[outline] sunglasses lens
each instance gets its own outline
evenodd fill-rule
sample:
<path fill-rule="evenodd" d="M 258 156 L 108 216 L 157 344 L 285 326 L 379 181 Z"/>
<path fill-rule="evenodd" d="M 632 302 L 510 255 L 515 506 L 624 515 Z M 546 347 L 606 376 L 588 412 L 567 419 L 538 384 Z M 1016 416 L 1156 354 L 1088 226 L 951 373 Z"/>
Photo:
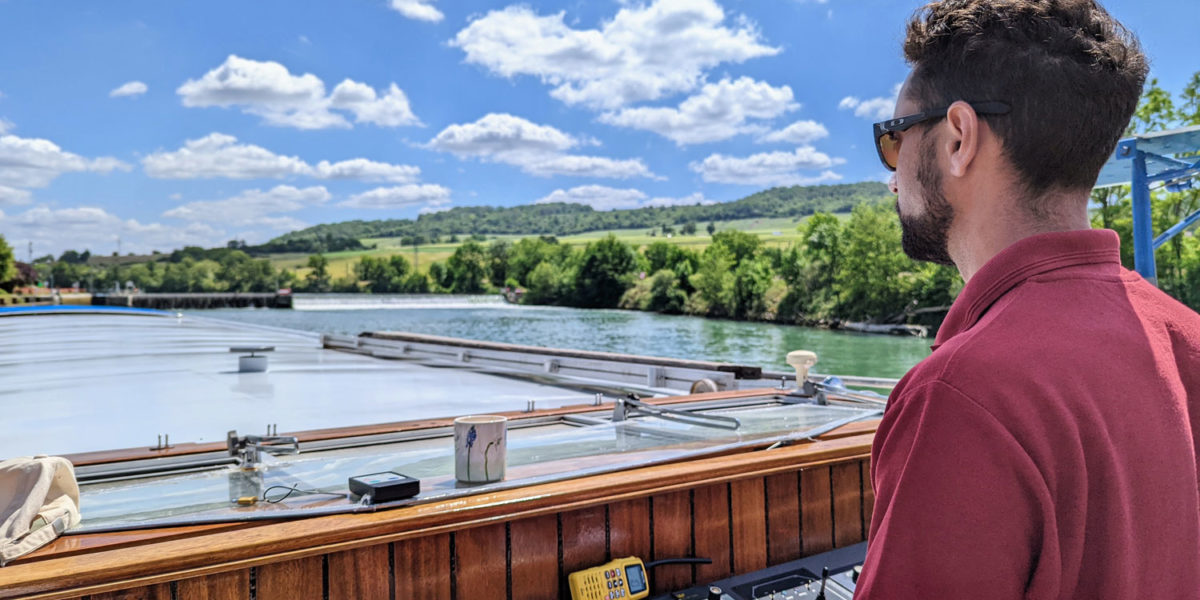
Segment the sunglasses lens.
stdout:
<path fill-rule="evenodd" d="M 886 167 L 890 170 L 895 171 L 900 146 L 900 142 L 892 132 L 888 132 L 878 138 L 877 143 L 880 151 L 880 155 Z"/>

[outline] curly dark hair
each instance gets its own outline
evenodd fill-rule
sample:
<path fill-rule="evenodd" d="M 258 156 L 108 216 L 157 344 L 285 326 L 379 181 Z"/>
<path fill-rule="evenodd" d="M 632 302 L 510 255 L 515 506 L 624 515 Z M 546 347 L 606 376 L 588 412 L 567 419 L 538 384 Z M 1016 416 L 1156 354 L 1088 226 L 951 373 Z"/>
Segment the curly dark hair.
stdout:
<path fill-rule="evenodd" d="M 958 101 L 1005 101 L 1013 107 L 1008 115 L 983 117 L 1001 140 L 1005 155 L 1023 179 L 1026 190 L 1035 198 L 1050 190 L 1075 190 L 1091 188 L 1136 108 L 1149 66 L 1136 38 L 1093 0 L 943 0 L 919 8 L 908 24 L 903 53 L 913 68 L 908 94 L 925 110 Z M 1031 206 L 1038 214 L 1048 207 Z"/>

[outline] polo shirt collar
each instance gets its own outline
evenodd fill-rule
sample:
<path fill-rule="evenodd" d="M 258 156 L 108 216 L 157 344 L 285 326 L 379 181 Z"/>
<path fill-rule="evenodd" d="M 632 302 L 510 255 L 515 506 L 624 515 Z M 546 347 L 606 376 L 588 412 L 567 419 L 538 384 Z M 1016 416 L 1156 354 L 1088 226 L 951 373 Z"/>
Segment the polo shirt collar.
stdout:
<path fill-rule="evenodd" d="M 955 336 L 967 330 L 975 324 L 993 304 L 1009 291 L 1028 279 L 1050 271 L 1087 264 L 1108 263 L 1120 269 L 1120 241 L 1115 231 L 1100 229 L 1093 229 L 1040 234 L 1023 239 L 1007 247 L 991 259 L 970 279 L 954 302 L 937 334 L 933 351 Z"/>

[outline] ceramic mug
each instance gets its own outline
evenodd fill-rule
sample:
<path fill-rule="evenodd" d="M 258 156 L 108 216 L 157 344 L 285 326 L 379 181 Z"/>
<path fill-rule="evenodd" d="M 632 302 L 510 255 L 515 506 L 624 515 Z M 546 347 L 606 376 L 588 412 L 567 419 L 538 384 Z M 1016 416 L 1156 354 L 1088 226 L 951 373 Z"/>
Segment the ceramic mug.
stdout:
<path fill-rule="evenodd" d="M 494 482 L 504 479 L 506 462 L 506 441 L 507 417 L 495 415 L 473 415 L 456 418 L 454 422 L 455 457 L 455 475 L 457 480 L 470 483 Z"/>

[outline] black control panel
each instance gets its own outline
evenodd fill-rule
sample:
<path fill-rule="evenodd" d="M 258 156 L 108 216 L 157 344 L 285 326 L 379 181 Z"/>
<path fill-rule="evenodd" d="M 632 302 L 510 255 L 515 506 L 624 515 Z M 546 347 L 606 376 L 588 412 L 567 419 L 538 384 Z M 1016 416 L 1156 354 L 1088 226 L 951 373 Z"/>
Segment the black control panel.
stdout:
<path fill-rule="evenodd" d="M 866 542 L 838 549 L 753 572 L 736 576 L 706 585 L 694 587 L 659 596 L 654 600 L 820 600 L 852 600 L 858 575 L 866 554 Z"/>

